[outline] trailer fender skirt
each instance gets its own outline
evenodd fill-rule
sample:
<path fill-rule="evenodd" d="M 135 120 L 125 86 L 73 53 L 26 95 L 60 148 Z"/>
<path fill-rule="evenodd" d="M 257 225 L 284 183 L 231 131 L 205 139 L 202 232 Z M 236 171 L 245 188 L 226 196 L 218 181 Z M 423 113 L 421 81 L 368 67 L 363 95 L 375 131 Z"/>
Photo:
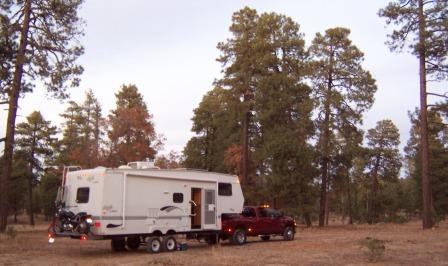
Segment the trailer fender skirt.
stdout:
<path fill-rule="evenodd" d="M 114 228 L 122 226 L 122 224 L 117 224 L 119 225 L 115 224 L 107 224 L 106 228 Z"/>

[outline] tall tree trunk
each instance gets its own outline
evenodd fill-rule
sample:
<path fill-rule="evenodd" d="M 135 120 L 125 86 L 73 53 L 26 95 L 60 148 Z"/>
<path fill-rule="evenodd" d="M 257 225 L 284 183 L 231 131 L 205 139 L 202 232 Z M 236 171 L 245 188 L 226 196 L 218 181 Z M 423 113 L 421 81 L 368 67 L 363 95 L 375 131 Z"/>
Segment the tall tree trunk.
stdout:
<path fill-rule="evenodd" d="M 376 160 L 373 171 L 371 175 L 371 188 L 370 195 L 368 203 L 368 223 L 370 224 L 375 223 L 376 210 L 375 209 L 376 202 L 377 186 L 377 179 L 379 163 L 379 157 L 377 157 Z"/>
<path fill-rule="evenodd" d="M 333 75 L 332 70 L 334 53 L 333 51 L 333 47 L 330 47 L 330 56 L 329 61 L 330 67 L 328 75 L 327 84 L 327 92 L 324 110 L 325 114 L 324 120 L 322 144 L 323 148 L 322 163 L 321 173 L 322 177 L 321 187 L 320 200 L 319 225 L 320 227 L 324 226 L 326 213 L 327 197 L 327 188 L 329 164 L 329 155 L 330 121 L 330 114 L 331 110 L 330 105 L 331 91 L 333 83 L 332 82 Z"/>
<path fill-rule="evenodd" d="M 33 195 L 32 174 L 32 172 L 28 180 L 28 191 L 29 215 L 29 221 L 30 225 L 34 226 L 35 225 L 34 216 L 34 212 Z"/>
<path fill-rule="evenodd" d="M 312 222 L 310 213 L 308 212 L 304 212 L 303 216 L 307 227 L 311 227 L 312 226 Z"/>
<path fill-rule="evenodd" d="M 428 132 L 427 112 L 426 77 L 426 41 L 425 32 L 426 24 L 423 9 L 423 0 L 418 0 L 419 10 L 419 66 L 420 88 L 420 117 L 421 137 L 420 135 L 422 157 L 421 155 L 422 178 L 422 198 L 423 204 L 422 223 L 423 229 L 428 229 L 433 227 L 433 221 L 431 211 L 432 210 L 431 201 L 432 194 L 429 173 L 429 155 Z"/>
<path fill-rule="evenodd" d="M 352 207 L 351 187 L 351 181 L 349 173 L 349 168 L 351 167 L 346 167 L 347 188 L 347 209 L 349 220 L 348 222 L 350 225 L 353 224 Z"/>
<path fill-rule="evenodd" d="M 325 220 L 326 207 L 327 187 L 327 175 L 328 163 L 326 158 L 323 158 L 321 175 L 322 174 L 321 188 L 320 195 L 320 203 L 319 222 L 319 226 L 324 226 Z"/>
<path fill-rule="evenodd" d="M 325 204 L 325 225 L 328 226 L 329 224 L 329 198 L 331 194 L 328 187 L 328 179 L 327 181 L 327 192 Z"/>
<path fill-rule="evenodd" d="M 242 183 L 245 184 L 249 184 L 248 172 L 249 172 L 248 168 L 249 168 L 249 120 L 249 110 L 244 113 L 242 124 L 242 146 L 243 150 L 242 159 Z"/>
<path fill-rule="evenodd" d="M 3 172 L 0 176 L 1 180 L 0 202 L 0 232 L 6 231 L 8 212 L 8 198 L 9 180 L 11 175 L 12 169 L 13 152 L 15 131 L 15 126 L 18 104 L 18 100 L 20 95 L 23 72 L 23 66 L 26 60 L 26 50 L 28 37 L 31 9 L 31 4 L 32 0 L 26 0 L 24 4 L 24 9 L 23 13 L 24 15 L 20 37 L 20 41 L 16 58 L 16 63 L 14 68 L 13 81 L 9 95 L 8 115 L 6 129 L 6 136 L 3 163 Z"/>

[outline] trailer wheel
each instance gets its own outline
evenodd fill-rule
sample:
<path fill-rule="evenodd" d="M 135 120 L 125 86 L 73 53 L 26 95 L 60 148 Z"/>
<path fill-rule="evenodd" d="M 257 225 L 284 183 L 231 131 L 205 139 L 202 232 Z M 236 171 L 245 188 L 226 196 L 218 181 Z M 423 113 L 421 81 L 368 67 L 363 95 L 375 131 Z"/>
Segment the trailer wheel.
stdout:
<path fill-rule="evenodd" d="M 163 247 L 165 251 L 171 252 L 176 250 L 177 249 L 177 245 L 176 238 L 173 236 L 170 235 L 163 238 Z"/>
<path fill-rule="evenodd" d="M 140 244 L 140 237 L 138 236 L 129 236 L 128 238 L 127 236 L 126 243 L 127 247 L 132 250 L 137 250 L 139 248 Z"/>
<path fill-rule="evenodd" d="M 246 233 L 244 229 L 236 229 L 232 237 L 232 243 L 238 245 L 243 245 L 246 241 L 247 238 Z"/>
<path fill-rule="evenodd" d="M 270 236 L 268 235 L 264 235 L 259 237 L 264 241 L 268 241 L 270 238 Z"/>
<path fill-rule="evenodd" d="M 126 247 L 126 243 L 124 238 L 114 238 L 112 239 L 111 240 L 111 247 L 114 252 L 119 252 L 124 251 L 126 250 L 125 245 Z"/>
<path fill-rule="evenodd" d="M 283 240 L 290 241 L 294 239 L 294 231 L 292 227 L 289 226 L 284 229 L 283 237 L 285 239 Z"/>
<path fill-rule="evenodd" d="M 162 251 L 162 243 L 159 237 L 150 237 L 147 242 L 147 252 L 152 253 L 157 253 L 161 251 Z"/>

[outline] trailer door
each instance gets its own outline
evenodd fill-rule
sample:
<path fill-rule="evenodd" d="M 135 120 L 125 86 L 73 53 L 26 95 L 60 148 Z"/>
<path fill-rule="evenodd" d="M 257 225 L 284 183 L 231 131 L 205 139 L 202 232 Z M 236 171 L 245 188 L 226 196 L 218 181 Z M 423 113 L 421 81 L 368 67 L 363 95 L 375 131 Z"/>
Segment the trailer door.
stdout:
<path fill-rule="evenodd" d="M 204 229 L 215 229 L 216 225 L 216 211 L 215 198 L 216 194 L 215 190 L 205 190 L 204 192 L 205 196 L 204 213 Z"/>

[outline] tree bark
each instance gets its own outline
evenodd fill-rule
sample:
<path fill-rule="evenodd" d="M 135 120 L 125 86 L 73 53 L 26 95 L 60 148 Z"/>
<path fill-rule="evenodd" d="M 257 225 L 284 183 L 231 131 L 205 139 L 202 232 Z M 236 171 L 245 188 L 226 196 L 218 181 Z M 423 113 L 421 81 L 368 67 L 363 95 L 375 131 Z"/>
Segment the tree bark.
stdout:
<path fill-rule="evenodd" d="M 250 183 L 249 180 L 248 175 L 249 169 L 248 171 L 249 165 L 249 125 L 248 127 L 249 121 L 249 113 L 247 110 L 244 114 L 242 124 L 242 149 L 243 147 L 242 156 L 242 184 L 246 185 L 246 184 Z"/>
<path fill-rule="evenodd" d="M 28 191 L 29 215 L 29 221 L 30 225 L 34 226 L 35 225 L 34 214 L 33 194 L 32 183 L 32 172 L 28 180 Z"/>
<path fill-rule="evenodd" d="M 329 161 L 329 151 L 330 123 L 330 103 L 332 84 L 332 76 L 333 52 L 331 47 L 330 62 L 330 69 L 328 74 L 327 87 L 327 92 L 324 110 L 325 113 L 323 129 L 323 134 L 322 143 L 323 149 L 321 174 L 322 176 L 320 199 L 319 226 L 321 227 L 324 226 L 325 222 L 326 211 L 327 201 L 327 189 Z"/>
<path fill-rule="evenodd" d="M 377 188 L 376 183 L 377 185 L 376 178 L 376 173 L 372 173 L 371 178 L 371 190 L 368 205 L 368 223 L 371 224 L 375 223 L 374 218 L 375 214 L 375 210 L 376 192 Z"/>
<path fill-rule="evenodd" d="M 12 169 L 13 152 L 15 131 L 15 126 L 18 104 L 18 100 L 20 95 L 23 72 L 23 66 L 26 60 L 26 49 L 27 45 L 31 10 L 31 4 L 32 0 L 26 0 L 24 4 L 24 9 L 23 13 L 24 15 L 20 37 L 18 52 L 16 58 L 16 63 L 14 68 L 13 81 L 9 97 L 9 106 L 6 130 L 6 136 L 3 163 L 3 173 L 1 174 L 0 209 L 0 232 L 6 231 L 8 212 L 8 198 L 9 180 L 11 175 Z"/>
<path fill-rule="evenodd" d="M 380 158 L 378 157 L 377 156 L 373 171 L 371 175 L 371 191 L 368 203 L 368 223 L 371 224 L 376 222 L 375 219 L 376 213 L 375 206 L 376 202 L 377 186 L 377 180 L 378 170 Z"/>
<path fill-rule="evenodd" d="M 347 209 L 349 220 L 348 222 L 350 225 L 353 224 L 352 207 L 351 189 L 351 182 L 349 172 L 349 167 L 346 167 L 347 186 Z"/>
<path fill-rule="evenodd" d="M 426 59 L 426 44 L 425 46 L 426 39 L 425 32 L 426 24 L 423 9 L 423 0 L 418 0 L 419 12 L 419 66 L 420 88 L 420 132 L 421 150 L 422 154 L 421 158 L 422 176 L 422 200 L 423 204 L 422 223 L 423 229 L 428 229 L 433 227 L 433 221 L 431 212 L 432 208 L 431 199 L 432 197 L 429 173 L 429 150 L 428 137 L 427 106 L 426 83 L 426 67 L 425 63 Z"/>

